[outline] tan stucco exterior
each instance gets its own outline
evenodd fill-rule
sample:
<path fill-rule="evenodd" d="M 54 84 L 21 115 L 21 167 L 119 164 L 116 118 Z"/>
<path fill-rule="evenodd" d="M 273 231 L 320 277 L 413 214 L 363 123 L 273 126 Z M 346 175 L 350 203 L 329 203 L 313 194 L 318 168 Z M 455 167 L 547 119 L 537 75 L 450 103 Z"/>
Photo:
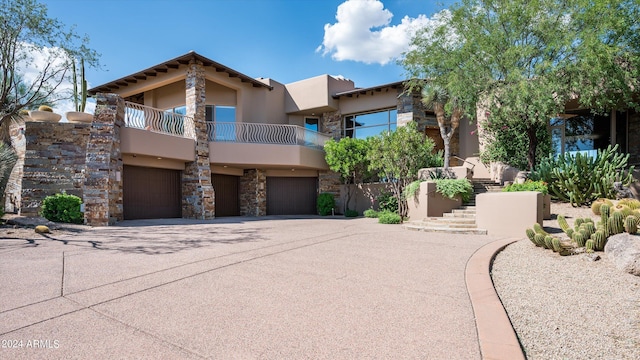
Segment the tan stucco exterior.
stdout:
<path fill-rule="evenodd" d="M 123 128 L 121 136 L 121 152 L 128 154 L 132 154 L 178 160 L 185 162 L 194 160 L 195 156 L 194 143 L 193 139 L 156 133 L 140 129 L 130 128 Z"/>
<path fill-rule="evenodd" d="M 273 169 L 294 168 L 328 170 L 323 151 L 298 145 L 253 144 L 225 142 L 210 142 L 210 162 L 219 165 L 225 165 L 247 169 L 254 168 L 266 169 L 273 168 Z"/>
<path fill-rule="evenodd" d="M 518 238 L 522 238 L 525 234 L 526 229 L 532 227 L 534 223 L 543 224 L 543 194 L 539 192 L 526 192 L 500 192 L 479 194 L 476 198 L 476 221 L 478 228 L 486 229 L 491 236 L 504 236 Z"/>

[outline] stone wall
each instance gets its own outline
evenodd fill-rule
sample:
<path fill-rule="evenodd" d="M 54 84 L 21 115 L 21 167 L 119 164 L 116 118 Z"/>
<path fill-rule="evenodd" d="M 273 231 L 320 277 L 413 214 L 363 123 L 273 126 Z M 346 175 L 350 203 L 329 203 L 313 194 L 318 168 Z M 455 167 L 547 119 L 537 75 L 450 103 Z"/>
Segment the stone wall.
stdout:
<path fill-rule="evenodd" d="M 62 191 L 83 198 L 84 171 L 86 154 L 86 147 L 90 132 L 90 124 L 37 122 L 27 121 L 24 126 L 25 152 L 22 183 L 21 187 L 20 214 L 24 216 L 38 216 L 41 209 L 42 202 L 46 196 L 53 195 Z"/>
<path fill-rule="evenodd" d="M 320 132 L 332 136 L 336 141 L 342 137 L 342 131 L 343 127 L 342 122 L 342 115 L 340 111 L 331 112 L 323 113 L 322 115 L 320 127 Z"/>
<path fill-rule="evenodd" d="M 333 171 L 330 170 L 326 171 L 319 171 L 318 181 L 319 183 L 319 193 L 329 193 L 333 195 L 336 204 L 339 204 L 341 198 L 340 196 L 342 183 L 340 174 Z M 335 206 L 337 210 L 342 211 L 342 207 Z"/>
<path fill-rule="evenodd" d="M 8 213 L 18 213 L 20 208 L 21 198 L 23 170 L 26 148 L 25 125 L 25 120 L 21 117 L 19 120 L 10 124 L 10 130 L 11 144 L 18 158 L 14 167 L 9 177 L 5 191 L 5 199 L 4 210 Z"/>
<path fill-rule="evenodd" d="M 267 212 L 266 197 L 266 171 L 258 169 L 250 169 L 244 170 L 244 174 L 240 179 L 240 212 L 241 216 L 265 216 Z"/>
<path fill-rule="evenodd" d="M 122 98 L 114 94 L 98 94 L 95 116 L 92 124 L 86 152 L 84 184 L 83 188 L 85 209 L 85 224 L 93 226 L 107 226 L 123 220 L 123 191 L 122 177 L 123 165 L 120 144 L 120 136 L 121 130 L 124 126 L 124 120 L 125 106 Z"/>
<path fill-rule="evenodd" d="M 215 215 L 215 195 L 211 180 L 211 170 L 209 156 L 209 145 L 207 128 L 205 116 L 206 99 L 205 88 L 205 72 L 202 63 L 191 60 L 188 66 L 186 81 L 186 102 L 187 116 L 194 118 L 193 127 L 196 144 L 196 160 L 187 164 L 182 174 L 183 212 L 183 218 L 202 219 L 213 219 Z"/>

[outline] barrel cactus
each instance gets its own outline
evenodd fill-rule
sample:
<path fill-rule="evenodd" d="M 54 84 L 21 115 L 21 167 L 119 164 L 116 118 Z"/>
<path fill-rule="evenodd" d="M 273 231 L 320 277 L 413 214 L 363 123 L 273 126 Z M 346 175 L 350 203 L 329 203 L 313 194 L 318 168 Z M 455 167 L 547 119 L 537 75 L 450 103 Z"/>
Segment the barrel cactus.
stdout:
<path fill-rule="evenodd" d="M 640 201 L 636 199 L 630 198 L 624 198 L 620 200 L 619 199 L 618 204 L 626 205 L 627 206 L 632 210 L 640 209 Z"/>
<path fill-rule="evenodd" d="M 590 239 L 588 240 L 587 240 L 585 244 L 586 250 L 587 253 L 591 253 L 594 252 L 595 248 L 595 244 L 594 240 Z"/>
<path fill-rule="evenodd" d="M 621 233 L 624 231 L 624 216 L 622 212 L 618 211 L 614 211 L 611 215 L 608 222 L 609 232 L 610 235 L 613 235 Z"/>
<path fill-rule="evenodd" d="M 567 236 L 571 239 L 573 238 L 573 235 L 575 231 L 572 229 L 568 229 L 566 232 Z"/>
<path fill-rule="evenodd" d="M 622 213 L 624 218 L 625 216 L 631 215 L 632 211 L 628 206 L 624 204 L 619 203 L 615 205 L 614 205 L 611 210 L 616 211 L 618 211 Z"/>
<path fill-rule="evenodd" d="M 588 238 L 596 231 L 594 224 L 591 222 L 586 222 L 581 225 L 581 229 L 585 237 Z"/>
<path fill-rule="evenodd" d="M 607 237 L 604 231 L 600 230 L 599 230 L 592 234 L 591 238 L 594 242 L 594 250 L 599 251 L 603 251 L 606 243 Z"/>
<path fill-rule="evenodd" d="M 534 243 L 538 246 L 546 248 L 546 245 L 544 240 L 545 236 L 545 235 L 537 233 L 536 233 L 534 237 Z"/>
<path fill-rule="evenodd" d="M 571 229 L 566 219 L 563 215 L 558 215 L 557 220 L 559 225 L 563 232 L 567 233 L 567 230 Z"/>
<path fill-rule="evenodd" d="M 601 207 L 603 204 L 607 204 L 609 206 L 613 206 L 613 204 L 610 200 L 602 198 L 599 198 L 593 202 L 591 207 L 592 211 L 595 215 L 601 215 L 601 210 L 600 212 Z"/>
<path fill-rule="evenodd" d="M 586 239 L 583 233 L 579 231 L 575 231 L 573 235 L 573 239 L 576 243 L 578 247 L 584 247 Z"/>
<path fill-rule="evenodd" d="M 630 234 L 634 234 L 637 233 L 638 228 L 637 227 L 638 223 L 636 219 L 633 215 L 630 215 L 625 218 L 624 223 L 624 231 Z"/>
<path fill-rule="evenodd" d="M 581 218 L 576 218 L 575 223 L 574 221 L 574 226 L 576 230 L 578 230 L 581 224 L 582 225 L 584 223 L 585 219 Z"/>

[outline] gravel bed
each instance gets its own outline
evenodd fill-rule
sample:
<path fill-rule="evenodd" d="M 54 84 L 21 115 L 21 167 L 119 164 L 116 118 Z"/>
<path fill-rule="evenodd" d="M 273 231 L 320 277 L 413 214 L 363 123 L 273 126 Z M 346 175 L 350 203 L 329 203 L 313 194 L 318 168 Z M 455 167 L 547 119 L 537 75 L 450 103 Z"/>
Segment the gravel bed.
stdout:
<path fill-rule="evenodd" d="M 493 262 L 492 275 L 495 287 L 506 310 L 528 359 L 640 359 L 640 278 L 617 270 L 604 253 L 598 252 L 602 259 L 594 262 L 588 260 L 585 254 L 563 257 L 551 251 L 535 247 L 527 238 L 508 246 Z M 568 218 L 591 216 L 589 208 L 574 209 L 564 204 L 552 204 L 552 213 L 565 214 Z M 545 228 L 552 231 L 557 227 L 557 221 L 545 221 Z"/>

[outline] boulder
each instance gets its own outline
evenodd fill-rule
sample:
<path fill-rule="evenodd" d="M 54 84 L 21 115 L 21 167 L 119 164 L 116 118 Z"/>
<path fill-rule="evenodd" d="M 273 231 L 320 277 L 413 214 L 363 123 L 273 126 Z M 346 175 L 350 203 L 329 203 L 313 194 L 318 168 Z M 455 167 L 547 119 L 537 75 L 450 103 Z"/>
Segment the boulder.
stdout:
<path fill-rule="evenodd" d="M 605 252 L 615 265 L 619 269 L 633 275 L 640 276 L 640 236 L 624 233 L 610 236 L 605 246 Z"/>

